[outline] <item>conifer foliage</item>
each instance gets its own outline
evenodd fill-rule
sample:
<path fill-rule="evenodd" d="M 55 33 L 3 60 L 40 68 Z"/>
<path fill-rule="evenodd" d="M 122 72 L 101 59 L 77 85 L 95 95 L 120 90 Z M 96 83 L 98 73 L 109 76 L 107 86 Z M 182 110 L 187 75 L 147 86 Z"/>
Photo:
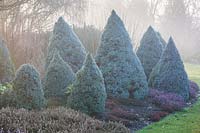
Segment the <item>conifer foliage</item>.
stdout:
<path fill-rule="evenodd" d="M 155 32 L 153 28 L 150 26 L 144 35 L 140 43 L 140 46 L 137 51 L 137 55 L 139 58 L 142 64 L 146 75 L 148 80 L 150 74 L 152 70 L 160 59 L 161 55 L 162 55 L 163 47 L 160 40 L 160 37 L 158 37 L 157 32 Z"/>
<path fill-rule="evenodd" d="M 100 47 L 98 49 L 96 57 L 96 61 L 99 67 L 102 72 L 105 79 L 105 83 L 107 92 L 109 95 L 121 98 L 127 98 L 131 97 L 132 98 L 141 99 L 145 97 L 147 95 L 148 91 L 148 87 L 146 77 L 144 71 L 140 62 L 138 58 L 134 52 L 133 53 L 133 49 L 130 38 L 126 30 L 122 21 L 115 11 L 113 10 L 111 15 L 108 20 L 107 24 L 102 35 Z"/>
<path fill-rule="evenodd" d="M 6 46 L 5 42 L 2 40 L 0 40 L 0 83 L 11 82 L 9 81 L 13 80 L 14 76 L 14 66 L 10 57 L 10 55 L 7 47 Z"/>
<path fill-rule="evenodd" d="M 73 109 L 78 110 L 85 113 L 89 115 L 94 115 L 92 114 L 100 113 L 104 112 L 105 106 L 105 101 L 107 96 L 105 88 L 104 81 L 102 74 L 91 55 L 89 54 L 88 54 L 86 59 L 84 65 L 81 70 L 79 70 L 77 74 L 77 78 L 75 82 L 72 87 L 72 91 L 69 97 L 67 102 L 69 107 L 70 107 Z"/>
<path fill-rule="evenodd" d="M 48 48 L 48 52 L 46 62 L 46 70 L 49 65 L 53 57 L 54 52 L 54 49 L 57 49 L 59 52 L 64 61 L 68 63 L 71 67 L 74 72 L 76 72 L 81 68 L 85 58 L 86 54 L 85 49 L 82 44 L 81 42 L 70 26 L 68 25 L 62 17 L 61 16 L 55 24 L 52 37 L 51 38 L 50 43 Z"/>
<path fill-rule="evenodd" d="M 160 60 L 153 70 L 150 76 L 149 82 L 149 86 L 153 87 L 154 88 L 159 89 L 166 92 L 172 92 L 182 96 L 186 101 L 189 97 L 189 82 L 188 77 L 185 71 L 184 66 L 178 51 L 172 38 L 170 38 L 165 50 Z"/>
<path fill-rule="evenodd" d="M 17 70 L 15 78 L 13 82 L 13 92 L 16 96 L 15 97 L 16 106 L 19 108 L 34 109 L 40 109 L 45 106 L 45 100 L 43 91 L 41 83 L 40 76 L 38 72 L 35 68 L 34 66 L 28 64 L 24 64 Z"/>
<path fill-rule="evenodd" d="M 157 34 L 159 38 L 163 48 L 163 52 L 164 50 L 167 45 L 167 43 L 159 32 L 157 32 Z"/>
<path fill-rule="evenodd" d="M 54 98 L 59 99 L 63 101 L 64 101 L 65 94 L 67 90 L 67 87 L 72 84 L 75 79 L 75 75 L 73 71 L 69 65 L 64 61 L 57 50 L 55 50 L 53 58 L 48 67 L 45 76 L 44 83 L 44 87 L 45 97 L 48 98 Z"/>

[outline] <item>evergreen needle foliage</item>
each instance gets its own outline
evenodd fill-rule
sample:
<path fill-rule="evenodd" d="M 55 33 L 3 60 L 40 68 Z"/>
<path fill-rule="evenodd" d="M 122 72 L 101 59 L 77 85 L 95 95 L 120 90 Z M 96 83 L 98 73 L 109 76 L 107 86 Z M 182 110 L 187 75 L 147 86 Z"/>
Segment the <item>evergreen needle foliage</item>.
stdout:
<path fill-rule="evenodd" d="M 35 109 L 40 109 L 45 106 L 45 100 L 43 91 L 41 83 L 40 76 L 38 72 L 35 68 L 34 66 L 28 64 L 24 64 L 17 70 L 15 80 L 14 78 L 13 85 L 13 90 L 16 96 L 15 103 L 16 101 L 16 105 L 18 108 Z"/>
<path fill-rule="evenodd" d="M 104 76 L 107 93 L 111 96 L 122 98 L 131 98 L 142 99 L 147 95 L 148 91 L 148 85 L 144 71 L 144 70 L 138 58 L 134 52 L 133 53 L 133 49 L 130 38 L 126 30 L 122 21 L 116 13 L 115 11 L 112 11 L 112 13 L 108 20 L 107 24 L 102 35 L 101 42 L 97 52 L 96 59 L 97 64 L 101 70 Z"/>
<path fill-rule="evenodd" d="M 152 70 L 160 59 L 161 55 L 162 55 L 163 47 L 161 43 L 160 38 L 158 36 L 157 32 L 155 32 L 153 28 L 150 26 L 144 35 L 140 43 L 140 46 L 137 51 L 137 55 L 140 60 L 142 64 L 146 75 L 148 80 L 150 74 Z"/>
<path fill-rule="evenodd" d="M 164 50 L 167 45 L 167 43 L 163 38 L 162 36 L 158 31 L 157 34 L 161 42 L 163 48 L 163 52 Z"/>
<path fill-rule="evenodd" d="M 170 38 L 165 50 L 160 60 L 153 70 L 150 76 L 149 82 L 149 86 L 154 88 L 162 90 L 166 92 L 171 92 L 176 93 L 180 95 L 186 100 L 188 100 L 189 96 L 189 82 L 187 74 L 185 71 L 184 66 L 178 51 L 172 38 Z"/>
<path fill-rule="evenodd" d="M 61 101 L 65 101 L 64 100 L 66 94 L 64 93 L 67 91 L 67 87 L 72 84 L 75 79 L 75 75 L 73 71 L 69 65 L 64 61 L 57 50 L 55 50 L 54 55 L 54 56 L 48 67 L 45 75 L 44 86 L 45 97 L 48 99 L 50 98 L 57 99 Z"/>
<path fill-rule="evenodd" d="M 104 112 L 105 108 L 105 103 L 106 97 L 107 97 L 105 88 L 104 81 L 102 74 L 91 55 L 89 54 L 88 54 L 83 67 L 82 68 L 77 74 L 77 78 L 75 82 L 72 87 L 72 91 L 69 97 L 68 98 L 68 106 L 72 108 L 72 109 L 79 110 L 89 115 L 93 115 L 97 113 L 101 113 Z"/>
<path fill-rule="evenodd" d="M 5 42 L 2 40 L 0 40 L 0 83 L 11 82 L 9 81 L 13 80 L 15 71 L 14 66 L 10 57 L 10 54 L 7 47 L 6 46 Z"/>
<path fill-rule="evenodd" d="M 47 69 L 53 57 L 54 51 L 54 49 L 57 49 L 59 52 L 64 61 L 68 63 L 71 67 L 74 72 L 76 72 L 81 68 L 85 58 L 86 54 L 85 49 L 82 44 L 81 42 L 70 26 L 68 25 L 62 17 L 61 16 L 55 24 L 52 37 L 51 38 L 50 43 L 48 48 L 48 52 L 46 62 L 46 66 L 45 68 Z"/>

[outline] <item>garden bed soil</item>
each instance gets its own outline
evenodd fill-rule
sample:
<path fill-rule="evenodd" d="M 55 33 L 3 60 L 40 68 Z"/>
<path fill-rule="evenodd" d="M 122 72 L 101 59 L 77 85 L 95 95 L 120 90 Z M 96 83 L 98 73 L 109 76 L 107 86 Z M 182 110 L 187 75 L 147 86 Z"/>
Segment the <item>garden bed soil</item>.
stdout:
<path fill-rule="evenodd" d="M 151 98 L 147 98 L 143 100 L 123 99 L 118 99 L 109 97 L 106 102 L 106 110 L 104 114 L 100 116 L 97 116 L 98 119 L 106 121 L 116 121 L 122 123 L 127 127 L 131 129 L 132 131 L 136 131 L 141 129 L 153 123 L 154 122 L 160 121 L 161 119 L 170 114 L 174 112 L 172 112 L 166 111 L 154 104 Z M 197 101 L 197 100 L 198 99 L 193 99 L 189 101 L 188 102 L 186 107 L 193 106 L 191 105 Z"/>

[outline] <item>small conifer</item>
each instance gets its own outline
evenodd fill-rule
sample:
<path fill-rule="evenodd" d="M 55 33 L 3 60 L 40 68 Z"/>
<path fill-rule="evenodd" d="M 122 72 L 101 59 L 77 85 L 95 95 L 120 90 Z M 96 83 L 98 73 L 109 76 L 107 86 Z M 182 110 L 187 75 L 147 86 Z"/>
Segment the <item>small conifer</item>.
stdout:
<path fill-rule="evenodd" d="M 46 61 L 46 66 L 45 68 L 47 69 L 53 57 L 54 51 L 54 49 L 57 49 L 59 52 L 64 61 L 67 62 L 75 73 L 81 68 L 85 58 L 86 54 L 85 49 L 82 44 L 81 42 L 70 26 L 68 25 L 62 17 L 61 16 L 55 24 L 52 36 L 50 40 L 50 43 L 48 47 L 48 51 Z"/>
<path fill-rule="evenodd" d="M 149 82 L 149 86 L 155 88 L 159 89 L 163 91 L 177 93 L 177 94 L 182 96 L 185 100 L 188 100 L 189 96 L 189 82 L 187 74 L 184 68 L 184 65 L 182 61 L 178 51 L 172 38 L 170 38 L 165 50 L 160 60 L 153 70 L 150 76 Z"/>
<path fill-rule="evenodd" d="M 16 105 L 18 108 L 33 109 L 40 109 L 44 107 L 45 105 L 45 100 L 43 91 L 41 83 L 40 76 L 38 72 L 35 68 L 35 67 L 29 64 L 24 64 L 17 70 L 15 78 L 13 82 L 13 92 L 16 96 L 15 97 L 15 101 Z"/>
<path fill-rule="evenodd" d="M 69 107 L 70 107 L 73 109 L 78 110 L 85 113 L 89 115 L 94 115 L 92 114 L 100 113 L 104 112 L 105 108 L 105 101 L 107 96 L 105 88 L 104 81 L 102 74 L 91 55 L 89 54 L 88 54 L 83 67 L 82 68 L 77 74 L 77 78 L 75 82 L 72 87 L 72 91 L 69 97 L 67 102 Z"/>

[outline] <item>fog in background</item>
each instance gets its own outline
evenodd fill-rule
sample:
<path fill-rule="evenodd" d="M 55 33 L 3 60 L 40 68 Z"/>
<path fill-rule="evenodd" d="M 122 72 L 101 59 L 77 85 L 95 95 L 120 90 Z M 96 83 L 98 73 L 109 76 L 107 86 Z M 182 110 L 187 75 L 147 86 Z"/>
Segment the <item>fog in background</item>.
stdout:
<path fill-rule="evenodd" d="M 110 13 L 112 9 L 116 10 L 123 20 L 132 39 L 136 47 L 138 46 L 141 38 L 144 32 L 145 32 L 149 25 L 151 25 L 158 31 L 162 34 L 166 41 L 167 41 L 170 36 L 174 38 L 180 51 L 182 56 L 189 56 L 193 54 L 198 53 L 199 39 L 200 31 L 199 26 L 200 26 L 199 22 L 200 14 L 199 16 L 200 6 L 199 7 L 200 1 L 196 0 L 190 0 L 186 1 L 182 0 L 100 0 L 102 1 L 94 0 L 89 0 L 89 8 L 86 16 L 86 23 L 90 25 L 94 25 L 99 29 L 103 28 Z"/>
<path fill-rule="evenodd" d="M 117 12 L 124 22 L 134 45 L 135 49 L 140 45 L 140 41 L 144 33 L 151 24 L 157 32 L 158 30 L 167 42 L 170 36 L 173 37 L 184 61 L 187 61 L 195 63 L 200 63 L 200 1 L 198 0 L 2 0 L 0 3 L 0 35 L 6 42 L 16 66 L 16 68 L 25 63 L 32 63 L 39 69 L 41 73 L 43 72 L 45 57 L 50 35 L 54 24 L 59 16 L 63 16 L 67 22 L 71 25 L 85 46 L 87 50 L 95 55 L 96 50 L 99 44 L 101 34 L 103 29 L 110 14 L 113 9 Z"/>

